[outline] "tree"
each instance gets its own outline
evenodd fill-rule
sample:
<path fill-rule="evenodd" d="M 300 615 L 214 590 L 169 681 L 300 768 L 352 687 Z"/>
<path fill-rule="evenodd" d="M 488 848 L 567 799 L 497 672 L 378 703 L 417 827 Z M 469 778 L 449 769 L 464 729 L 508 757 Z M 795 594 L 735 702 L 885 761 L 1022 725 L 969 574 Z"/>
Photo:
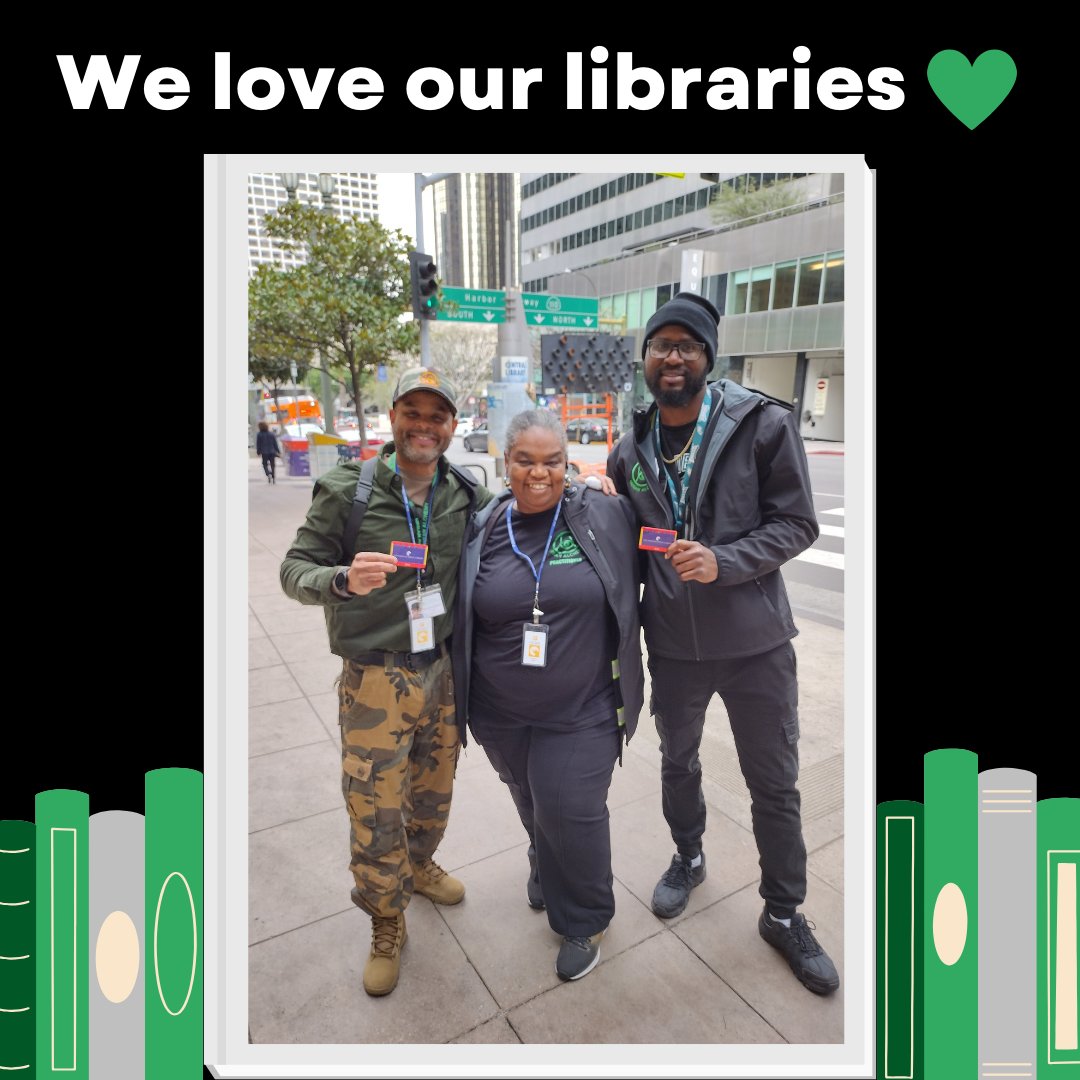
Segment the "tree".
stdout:
<path fill-rule="evenodd" d="M 777 211 L 782 211 L 797 204 L 804 196 L 802 186 L 796 181 L 774 182 L 759 188 L 756 180 L 750 176 L 746 185 L 740 189 L 725 185 L 715 194 L 710 205 L 712 219 L 719 224 L 738 221 Z"/>
<path fill-rule="evenodd" d="M 376 221 L 362 221 L 358 216 L 345 223 L 310 206 L 291 201 L 265 218 L 265 230 L 288 250 L 307 254 L 305 264 L 286 270 L 267 265 L 259 266 L 249 283 L 249 355 L 281 358 L 288 354 L 304 356 L 306 370 L 317 356 L 330 375 L 350 386 L 358 415 L 362 415 L 364 386 L 393 352 L 416 353 L 419 333 L 415 324 L 400 317 L 411 310 L 408 255 L 410 240 L 400 229 L 389 230 Z M 366 431 L 361 425 L 361 443 L 366 446 Z"/>
<path fill-rule="evenodd" d="M 452 381 L 457 391 L 459 412 L 470 396 L 483 396 L 487 383 L 493 378 L 493 361 L 498 352 L 496 327 L 476 327 L 443 323 L 431 327 L 431 348 L 432 364 Z"/>

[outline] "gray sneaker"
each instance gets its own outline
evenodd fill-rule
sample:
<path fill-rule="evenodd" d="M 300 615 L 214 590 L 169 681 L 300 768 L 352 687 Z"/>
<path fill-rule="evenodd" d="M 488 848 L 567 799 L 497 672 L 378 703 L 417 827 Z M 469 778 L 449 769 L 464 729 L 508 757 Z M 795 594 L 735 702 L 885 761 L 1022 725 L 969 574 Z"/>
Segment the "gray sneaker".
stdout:
<path fill-rule="evenodd" d="M 696 867 L 690 867 L 690 858 L 677 852 L 674 856 L 670 865 L 655 888 L 651 905 L 653 912 L 661 918 L 672 918 L 682 913 L 686 908 L 691 890 L 705 880 L 706 873 L 704 852 L 701 853 L 701 863 Z"/>
<path fill-rule="evenodd" d="M 565 936 L 556 961 L 556 973 L 562 981 L 571 981 L 583 977 L 595 967 L 599 959 L 599 944 L 606 931 L 602 931 L 589 937 L 579 936 Z"/>

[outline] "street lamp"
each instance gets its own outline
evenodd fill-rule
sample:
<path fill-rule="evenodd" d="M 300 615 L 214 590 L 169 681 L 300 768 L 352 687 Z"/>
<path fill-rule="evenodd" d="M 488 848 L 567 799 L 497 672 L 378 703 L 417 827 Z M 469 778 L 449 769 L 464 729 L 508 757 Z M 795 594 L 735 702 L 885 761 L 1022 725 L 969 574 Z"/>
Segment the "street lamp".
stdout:
<path fill-rule="evenodd" d="M 567 267 L 561 272 L 565 275 L 571 275 L 576 274 L 585 278 L 589 283 L 593 290 L 595 297 L 599 304 L 599 291 L 595 283 L 590 276 L 581 270 L 577 270 Z"/>
<path fill-rule="evenodd" d="M 317 350 L 318 366 L 320 371 L 321 387 L 320 395 L 325 413 L 324 420 L 325 429 L 330 433 L 334 433 L 333 417 L 330 415 L 332 402 L 329 376 L 323 365 L 321 352 Z M 322 200 L 321 212 L 328 215 L 333 215 L 332 199 L 337 186 L 334 177 L 328 173 L 319 173 L 317 183 Z M 288 202 L 297 202 L 297 190 L 299 186 L 299 173 L 288 172 L 277 174 L 286 190 Z M 299 388 L 294 386 L 297 400 L 299 397 Z M 297 404 L 297 421 L 299 424 L 299 404 Z M 309 199 L 309 205 L 315 206 L 314 199 Z"/>

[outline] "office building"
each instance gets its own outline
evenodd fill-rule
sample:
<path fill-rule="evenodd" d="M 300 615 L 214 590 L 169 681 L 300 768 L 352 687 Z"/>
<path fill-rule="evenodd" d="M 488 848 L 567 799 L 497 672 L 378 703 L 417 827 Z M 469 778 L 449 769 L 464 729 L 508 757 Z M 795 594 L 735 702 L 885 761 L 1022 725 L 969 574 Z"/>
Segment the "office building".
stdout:
<path fill-rule="evenodd" d="M 288 201 L 289 194 L 280 173 L 255 173 L 248 176 L 248 213 L 249 275 L 260 264 L 268 263 L 285 269 L 301 265 L 304 260 L 301 254 L 284 251 L 276 241 L 267 235 L 263 226 L 264 217 Z M 332 173 L 333 189 L 327 200 L 320 190 L 318 173 L 291 174 L 297 181 L 295 195 L 301 201 L 319 207 L 327 206 L 340 220 L 350 220 L 354 214 L 368 221 L 378 216 L 377 176 L 372 173 Z"/>
<path fill-rule="evenodd" d="M 453 175 L 431 186 L 435 221 L 434 257 L 439 269 L 439 277 L 442 284 L 475 289 L 500 289 L 515 284 L 520 255 L 518 243 L 521 200 L 519 178 L 513 173 L 471 173 Z"/>
<path fill-rule="evenodd" d="M 603 330 L 635 336 L 639 354 L 642 332 L 651 315 L 680 289 L 707 295 L 721 313 L 717 361 L 712 376 L 730 378 L 795 405 L 804 437 L 843 440 L 844 314 L 844 174 L 771 173 L 662 176 L 655 174 L 521 174 L 522 288 L 528 292 L 598 296 Z M 760 210 L 719 222 L 709 208 L 714 199 L 728 200 L 757 190 Z"/>

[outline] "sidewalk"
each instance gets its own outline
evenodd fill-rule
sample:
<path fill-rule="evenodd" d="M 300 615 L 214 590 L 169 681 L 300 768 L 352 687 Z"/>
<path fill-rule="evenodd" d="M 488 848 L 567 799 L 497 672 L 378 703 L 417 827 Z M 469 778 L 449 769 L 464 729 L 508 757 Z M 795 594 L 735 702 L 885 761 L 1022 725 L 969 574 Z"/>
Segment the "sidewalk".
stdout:
<path fill-rule="evenodd" d="M 321 607 L 303 607 L 281 593 L 277 569 L 310 504 L 311 478 L 279 475 L 277 485 L 267 485 L 257 458 L 249 461 L 250 1033 L 254 1043 L 838 1043 L 844 1039 L 842 704 L 843 630 L 802 618 L 795 644 L 800 669 L 801 778 L 809 883 L 805 910 L 841 974 L 841 989 L 826 999 L 806 991 L 757 932 L 759 871 L 746 794 L 723 706 L 713 699 L 701 751 L 709 818 L 704 843 L 709 873 L 682 916 L 666 922 L 651 914 L 650 894 L 675 851 L 661 812 L 658 739 L 647 708 L 615 774 L 609 795 L 616 915 L 603 941 L 599 966 L 580 982 L 561 983 L 553 969 L 560 939 L 526 903 L 527 841 L 508 794 L 480 748 L 470 741 L 460 760 L 449 826 L 436 860 L 466 883 L 467 898 L 456 907 L 439 907 L 417 895 L 407 911 L 409 933 L 397 989 L 386 998 L 368 998 L 360 981 L 370 942 L 370 921 L 349 899 L 348 823 L 341 793 L 337 702 L 333 684 L 341 663 L 328 649 Z M 808 452 L 838 445 L 807 443 Z"/>

